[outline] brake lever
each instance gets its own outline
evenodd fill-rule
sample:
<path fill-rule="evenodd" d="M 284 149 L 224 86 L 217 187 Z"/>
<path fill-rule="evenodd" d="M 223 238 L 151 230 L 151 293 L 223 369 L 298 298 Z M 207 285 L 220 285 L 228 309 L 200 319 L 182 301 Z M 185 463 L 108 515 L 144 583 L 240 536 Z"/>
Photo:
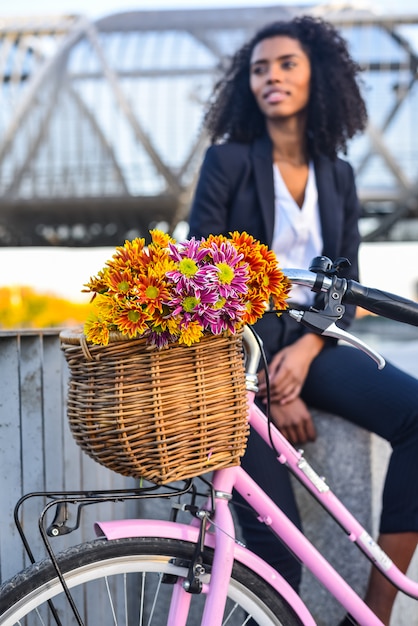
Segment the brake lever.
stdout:
<path fill-rule="evenodd" d="M 378 369 L 383 369 L 386 363 L 384 358 L 380 354 L 357 337 L 336 326 L 335 322 L 335 318 L 330 316 L 321 314 L 321 312 L 313 310 L 301 311 L 302 310 L 289 309 L 287 312 L 293 319 L 323 336 L 344 340 L 346 342 L 361 350 L 365 353 L 377 363 Z M 337 319 L 341 318 L 338 315 Z"/>

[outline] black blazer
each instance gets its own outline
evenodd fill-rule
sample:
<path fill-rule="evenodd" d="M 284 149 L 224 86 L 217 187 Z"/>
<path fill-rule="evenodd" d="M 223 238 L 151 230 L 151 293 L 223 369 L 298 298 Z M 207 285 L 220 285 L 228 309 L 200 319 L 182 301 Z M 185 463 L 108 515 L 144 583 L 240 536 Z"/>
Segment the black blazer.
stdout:
<path fill-rule="evenodd" d="M 271 247 L 274 227 L 274 187 L 271 139 L 266 135 L 250 144 L 230 143 L 210 146 L 206 153 L 191 208 L 189 223 L 189 236 L 201 237 L 221 233 L 227 235 L 232 231 L 247 232 Z M 358 280 L 358 249 L 360 241 L 358 226 L 360 208 L 355 185 L 353 169 L 349 163 L 340 159 L 333 161 L 321 155 L 314 163 L 323 240 L 323 254 L 333 260 L 340 256 L 350 259 L 351 267 L 341 275 Z M 345 317 L 339 325 L 347 328 L 354 315 L 354 308 L 347 306 Z"/>

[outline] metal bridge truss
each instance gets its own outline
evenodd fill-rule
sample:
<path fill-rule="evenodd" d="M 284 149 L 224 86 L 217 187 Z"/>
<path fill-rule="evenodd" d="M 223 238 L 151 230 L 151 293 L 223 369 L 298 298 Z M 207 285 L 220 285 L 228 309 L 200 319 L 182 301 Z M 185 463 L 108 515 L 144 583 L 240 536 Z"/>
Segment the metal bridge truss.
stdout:
<path fill-rule="evenodd" d="M 184 232 L 191 197 L 207 140 L 201 128 L 204 107 L 223 62 L 255 29 L 272 20 L 290 18 L 305 11 L 335 22 L 349 42 L 353 54 L 364 68 L 365 93 L 371 118 L 366 134 L 352 142 L 348 156 L 355 167 L 363 210 L 362 229 L 364 240 L 405 240 L 418 237 L 418 134 L 416 130 L 417 93 L 418 15 L 384 16 L 338 4 L 338 8 L 322 5 L 306 8 L 286 6 L 214 10 L 131 12 L 111 15 L 93 23 L 82 16 L 66 16 L 0 20 L 0 246 L 64 245 L 69 246 L 113 245 L 147 232 L 154 224 L 176 233 Z"/>

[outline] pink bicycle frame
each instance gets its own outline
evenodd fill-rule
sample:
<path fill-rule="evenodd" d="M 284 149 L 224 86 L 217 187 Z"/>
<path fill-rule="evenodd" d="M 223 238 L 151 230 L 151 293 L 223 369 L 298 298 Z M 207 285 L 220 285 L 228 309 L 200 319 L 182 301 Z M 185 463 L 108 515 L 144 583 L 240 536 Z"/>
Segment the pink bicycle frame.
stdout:
<path fill-rule="evenodd" d="M 357 621 L 364 626 L 381 626 L 381 622 L 309 541 L 248 475 L 240 466 L 216 471 L 213 477 L 216 500 L 214 531 L 206 534 L 206 544 L 215 550 L 210 582 L 202 588 L 207 597 L 202 626 L 213 626 L 221 624 L 228 583 L 234 558 L 243 563 L 260 575 L 285 598 L 304 624 L 310 626 L 316 624 L 301 599 L 281 576 L 263 561 L 235 541 L 234 525 L 228 504 L 232 490 L 236 489 L 257 513 L 261 522 L 266 524 L 275 533 Z M 292 472 L 341 525 L 345 530 L 350 541 L 356 544 L 375 565 L 403 592 L 418 599 L 418 584 L 407 578 L 381 550 L 366 531 L 342 504 L 324 481 L 305 460 L 302 452 L 296 449 L 272 426 L 271 435 L 280 462 L 286 464 Z M 165 521 L 132 519 L 97 523 L 98 531 L 109 539 L 140 536 L 169 537 L 197 542 L 198 533 L 195 521 L 191 526 Z M 168 621 L 168 626 L 183 626 L 187 619 L 187 610 L 192 596 L 178 585 L 172 609 L 172 621 Z M 254 394 L 249 392 L 251 426 L 269 443 L 267 417 L 253 404 Z"/>
<path fill-rule="evenodd" d="M 212 479 L 215 495 L 215 515 L 212 521 L 213 532 L 206 533 L 205 544 L 214 548 L 214 559 L 209 583 L 203 585 L 202 592 L 207 595 L 201 626 L 221 626 L 228 586 L 234 559 L 246 565 L 256 572 L 284 597 L 305 626 L 313 626 L 315 622 L 301 599 L 283 578 L 265 562 L 235 541 L 235 531 L 229 503 L 234 488 L 257 513 L 261 523 L 266 524 L 276 534 L 323 585 L 362 626 L 382 626 L 381 622 L 329 563 L 240 466 L 215 471 Z M 277 453 L 279 462 L 285 464 L 314 497 L 344 529 L 349 540 L 356 544 L 371 562 L 397 587 L 406 594 L 418 599 L 418 584 L 403 574 L 373 540 L 368 533 L 332 492 L 325 480 L 321 478 L 303 456 L 303 452 L 295 449 L 273 425 L 269 425 L 266 415 L 254 404 L 259 353 L 258 343 L 249 330 L 244 337 L 247 356 L 247 381 L 250 424 Z M 195 519 L 188 525 L 165 521 L 132 519 L 97 523 L 96 530 L 109 539 L 141 536 L 180 539 L 197 542 L 199 533 L 199 521 Z M 175 588 L 168 626 L 185 626 L 192 595 L 185 590 L 180 582 Z M 211 510 L 211 503 L 207 502 L 207 510 Z"/>

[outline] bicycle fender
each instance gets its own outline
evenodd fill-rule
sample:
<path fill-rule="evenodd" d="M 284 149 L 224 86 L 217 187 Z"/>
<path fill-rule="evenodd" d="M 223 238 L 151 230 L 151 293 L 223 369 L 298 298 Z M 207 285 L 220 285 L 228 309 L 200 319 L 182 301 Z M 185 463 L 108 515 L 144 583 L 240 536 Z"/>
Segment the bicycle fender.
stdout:
<path fill-rule="evenodd" d="M 161 537 L 169 539 L 188 541 L 194 543 L 198 540 L 198 528 L 184 524 L 160 520 L 123 519 L 111 521 L 99 521 L 95 523 L 96 536 L 105 537 L 109 540 L 138 537 Z M 256 573 L 270 584 L 280 595 L 284 597 L 305 626 L 317 626 L 315 621 L 300 597 L 279 573 L 255 554 L 240 544 L 235 543 L 235 559 Z M 205 546 L 215 549 L 215 539 L 213 533 L 206 533 Z"/>

